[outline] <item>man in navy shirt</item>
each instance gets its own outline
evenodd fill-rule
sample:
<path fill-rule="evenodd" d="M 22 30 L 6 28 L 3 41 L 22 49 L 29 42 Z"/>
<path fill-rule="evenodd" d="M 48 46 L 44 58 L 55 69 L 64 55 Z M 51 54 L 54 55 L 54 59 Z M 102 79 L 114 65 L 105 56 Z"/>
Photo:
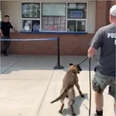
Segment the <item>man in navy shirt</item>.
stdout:
<path fill-rule="evenodd" d="M 9 16 L 7 15 L 5 15 L 3 21 L 1 23 L 0 30 L 0 34 L 2 39 L 10 39 L 10 30 L 12 29 L 14 32 L 15 30 L 11 24 L 9 20 Z M 2 44 L 1 53 L 6 56 L 8 55 L 8 49 L 10 45 L 10 41 L 6 41 L 2 42 Z"/>
<path fill-rule="evenodd" d="M 95 75 L 93 81 L 93 88 L 95 92 L 96 109 L 96 113 L 95 116 L 103 116 L 103 92 L 105 88 L 109 85 L 110 85 L 110 93 L 114 98 L 116 104 L 116 67 L 115 69 L 116 63 L 116 30 L 116 5 L 114 5 L 110 10 L 110 24 L 99 29 L 96 33 L 92 40 L 90 48 L 88 50 L 88 57 L 91 58 L 95 55 L 96 50 L 100 48 L 100 57 L 97 64 L 95 68 Z M 116 112 L 116 109 L 115 110 Z"/>

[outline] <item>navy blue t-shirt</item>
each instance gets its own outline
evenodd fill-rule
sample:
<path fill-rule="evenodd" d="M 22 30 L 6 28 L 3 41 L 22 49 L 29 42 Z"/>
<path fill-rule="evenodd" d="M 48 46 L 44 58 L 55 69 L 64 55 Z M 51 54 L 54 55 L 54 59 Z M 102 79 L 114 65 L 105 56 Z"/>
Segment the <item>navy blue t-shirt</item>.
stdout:
<path fill-rule="evenodd" d="M 100 72 L 101 74 L 109 76 L 116 77 L 116 24 L 112 24 L 105 26 L 101 28 L 98 30 L 93 38 L 91 45 L 91 47 L 95 48 L 96 49 L 100 48 L 101 49 L 100 52 L 100 57 L 96 67 L 96 71 Z"/>

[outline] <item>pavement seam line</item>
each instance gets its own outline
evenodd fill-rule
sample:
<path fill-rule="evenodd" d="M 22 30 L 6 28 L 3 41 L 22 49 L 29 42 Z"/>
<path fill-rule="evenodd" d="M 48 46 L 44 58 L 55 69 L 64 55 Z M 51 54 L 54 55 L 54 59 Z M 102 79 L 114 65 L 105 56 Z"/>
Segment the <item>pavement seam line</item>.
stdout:
<path fill-rule="evenodd" d="M 1 71 L 1 74 L 5 74 L 9 69 L 17 65 L 18 63 L 18 61 L 16 61 L 16 62 L 8 66 L 8 68 L 7 68 L 3 71 Z"/>
<path fill-rule="evenodd" d="M 51 75 L 51 78 L 49 80 L 45 91 L 42 98 L 39 106 L 37 110 L 36 116 L 39 116 L 41 108 L 46 97 L 46 95 L 48 91 L 50 85 L 52 81 L 50 80 L 52 80 L 54 76 L 55 71 L 55 69 Z"/>

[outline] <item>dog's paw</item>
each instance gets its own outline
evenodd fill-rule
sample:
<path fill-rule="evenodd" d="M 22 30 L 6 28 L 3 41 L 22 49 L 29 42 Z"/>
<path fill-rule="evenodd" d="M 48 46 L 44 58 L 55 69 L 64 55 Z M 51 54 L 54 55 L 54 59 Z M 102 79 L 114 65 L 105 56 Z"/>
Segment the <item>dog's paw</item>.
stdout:
<path fill-rule="evenodd" d="M 68 98 L 68 95 L 66 95 L 66 98 Z"/>
<path fill-rule="evenodd" d="M 72 116 L 76 116 L 76 113 L 72 113 Z"/>
<path fill-rule="evenodd" d="M 84 94 L 81 94 L 81 97 L 84 98 L 85 97 Z"/>
<path fill-rule="evenodd" d="M 70 63 L 69 66 L 72 66 L 74 64 Z"/>
<path fill-rule="evenodd" d="M 61 115 L 63 113 L 60 109 L 59 112 Z"/>

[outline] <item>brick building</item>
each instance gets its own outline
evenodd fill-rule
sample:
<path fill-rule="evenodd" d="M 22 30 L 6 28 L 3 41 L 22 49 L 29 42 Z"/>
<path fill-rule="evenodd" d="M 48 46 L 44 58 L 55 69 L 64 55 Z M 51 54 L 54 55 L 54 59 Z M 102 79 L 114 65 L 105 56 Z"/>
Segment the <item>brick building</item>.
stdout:
<path fill-rule="evenodd" d="M 114 4 L 116 4 L 116 1 L 114 0 L 109 1 L 105 0 L 40 0 L 42 1 L 36 0 L 18 0 L 16 1 L 1 1 L 1 19 L 5 14 L 9 15 L 12 23 L 19 33 L 11 33 L 11 37 L 14 38 L 24 39 L 31 38 L 50 38 L 59 37 L 61 41 L 60 40 L 61 54 L 64 55 L 86 55 L 89 43 L 97 29 L 100 27 L 109 23 L 108 19 L 109 13 L 109 8 Z M 20 54 L 28 54 L 55 55 L 56 53 L 56 42 L 54 41 L 39 41 L 37 42 L 17 42 L 11 43 L 10 51 L 11 53 Z"/>

